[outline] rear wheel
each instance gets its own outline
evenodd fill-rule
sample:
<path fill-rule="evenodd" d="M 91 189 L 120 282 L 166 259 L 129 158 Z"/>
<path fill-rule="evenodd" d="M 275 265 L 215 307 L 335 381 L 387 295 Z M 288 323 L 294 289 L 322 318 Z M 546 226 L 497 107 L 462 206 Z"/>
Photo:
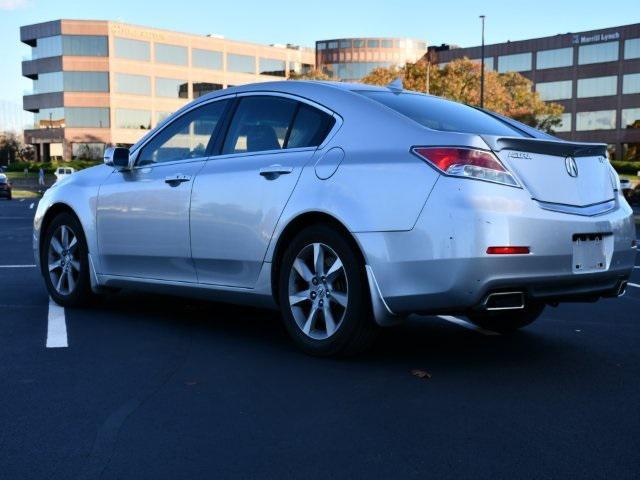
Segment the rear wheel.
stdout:
<path fill-rule="evenodd" d="M 471 322 L 485 329 L 501 333 L 510 333 L 531 324 L 540 317 L 545 307 L 544 303 L 530 303 L 520 310 L 512 310 L 476 312 L 471 312 L 466 315 Z"/>
<path fill-rule="evenodd" d="M 325 225 L 315 225 L 302 230 L 292 241 L 283 256 L 279 277 L 279 300 L 285 325 L 289 333 L 299 347 L 307 353 L 320 356 L 333 356 L 354 354 L 365 350 L 374 340 L 377 328 L 371 314 L 371 307 L 364 268 L 354 247 L 337 231 Z"/>
<path fill-rule="evenodd" d="M 65 306 L 76 306 L 86 303 L 91 295 L 88 260 L 88 251 L 86 241 L 80 223 L 74 216 L 65 212 L 56 216 L 46 230 L 41 253 L 42 270 L 47 288 L 51 297 L 59 304 Z"/>

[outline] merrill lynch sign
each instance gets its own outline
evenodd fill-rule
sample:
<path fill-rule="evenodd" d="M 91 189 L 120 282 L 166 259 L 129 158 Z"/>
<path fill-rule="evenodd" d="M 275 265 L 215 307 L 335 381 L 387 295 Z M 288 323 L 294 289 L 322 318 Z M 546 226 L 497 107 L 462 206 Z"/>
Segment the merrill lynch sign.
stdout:
<path fill-rule="evenodd" d="M 577 34 L 573 35 L 572 44 L 583 44 L 588 43 L 610 41 L 619 40 L 621 36 L 619 32 L 614 32 L 610 33 L 600 33 L 589 35 L 585 35 Z"/>

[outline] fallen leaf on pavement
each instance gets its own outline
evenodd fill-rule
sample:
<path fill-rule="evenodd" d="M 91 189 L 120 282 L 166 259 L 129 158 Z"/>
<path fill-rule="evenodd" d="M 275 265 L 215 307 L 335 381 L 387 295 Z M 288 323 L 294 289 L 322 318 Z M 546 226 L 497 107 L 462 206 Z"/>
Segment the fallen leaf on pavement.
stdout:
<path fill-rule="evenodd" d="M 425 370 L 418 369 L 414 369 L 410 371 L 412 375 L 417 377 L 421 379 L 431 379 L 432 375 L 428 372 Z"/>

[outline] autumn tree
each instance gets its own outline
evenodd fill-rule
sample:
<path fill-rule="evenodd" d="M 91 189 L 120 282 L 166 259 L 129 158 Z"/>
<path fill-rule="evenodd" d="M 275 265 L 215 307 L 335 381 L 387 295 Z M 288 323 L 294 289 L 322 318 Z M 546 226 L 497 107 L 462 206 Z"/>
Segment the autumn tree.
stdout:
<path fill-rule="evenodd" d="M 309 71 L 304 73 L 299 73 L 291 72 L 288 80 L 329 80 L 331 79 L 327 74 L 322 71 L 318 69 L 313 69 Z"/>
<path fill-rule="evenodd" d="M 361 80 L 365 83 L 377 85 L 386 85 L 396 78 L 402 77 L 405 89 L 425 92 L 474 106 L 480 104 L 480 64 L 465 58 L 453 61 L 442 68 L 424 61 L 409 63 L 399 68 L 377 68 Z M 563 107 L 557 104 L 544 102 L 537 92 L 532 92 L 532 82 L 517 72 L 500 73 L 485 71 L 484 104 L 485 108 L 510 117 L 539 129 L 550 132 L 561 123 L 560 115 L 563 111 Z"/>

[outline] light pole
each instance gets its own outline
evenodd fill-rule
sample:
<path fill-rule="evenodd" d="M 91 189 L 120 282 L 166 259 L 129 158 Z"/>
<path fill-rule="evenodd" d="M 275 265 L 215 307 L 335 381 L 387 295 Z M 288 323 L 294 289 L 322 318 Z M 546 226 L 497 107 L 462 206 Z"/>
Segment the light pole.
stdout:
<path fill-rule="evenodd" d="M 484 109 L 484 86 L 485 64 L 485 55 L 484 51 L 485 43 L 484 37 L 485 27 L 485 15 L 480 15 L 479 17 L 481 20 L 482 29 L 481 50 L 481 65 L 480 88 L 480 107 Z"/>

